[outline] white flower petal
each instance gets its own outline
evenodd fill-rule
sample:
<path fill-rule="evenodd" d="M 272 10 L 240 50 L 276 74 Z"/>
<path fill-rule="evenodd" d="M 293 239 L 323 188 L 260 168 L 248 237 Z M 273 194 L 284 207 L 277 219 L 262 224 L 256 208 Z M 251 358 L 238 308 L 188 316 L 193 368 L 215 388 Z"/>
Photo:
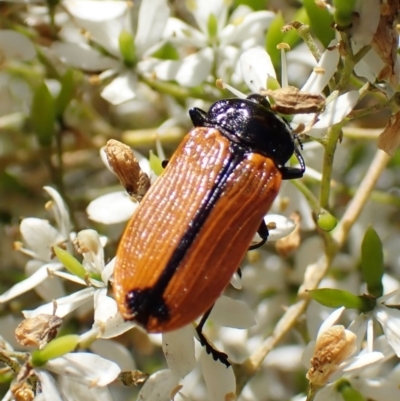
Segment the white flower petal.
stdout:
<path fill-rule="evenodd" d="M 3 62 L 5 58 L 6 59 L 19 60 L 24 61 L 28 61 L 34 58 L 36 54 L 35 48 L 32 42 L 24 35 L 14 30 L 8 30 L 4 29 L 0 31 L 0 52 Z"/>
<path fill-rule="evenodd" d="M 155 67 L 154 71 L 159 79 L 166 80 L 175 80 L 181 85 L 191 87 L 201 84 L 207 77 L 210 71 L 213 59 L 213 52 L 211 48 L 205 48 L 198 52 L 187 57 L 180 61 L 168 60 L 160 63 Z"/>
<path fill-rule="evenodd" d="M 342 372 L 353 372 L 368 365 L 373 364 L 380 360 L 384 358 L 384 355 L 380 352 L 367 352 L 367 353 L 356 356 L 346 361 L 345 360 L 344 366 L 342 370 Z"/>
<path fill-rule="evenodd" d="M 253 93 L 259 93 L 261 89 L 266 89 L 268 75 L 276 79 L 276 74 L 270 57 L 264 49 L 259 47 L 248 50 L 241 55 L 240 60 L 240 66 L 243 78 L 246 84 Z"/>
<path fill-rule="evenodd" d="M 324 72 L 323 74 L 313 71 L 305 84 L 301 90 L 307 92 L 315 94 L 321 94 L 323 90 L 336 71 L 337 67 L 340 57 L 339 50 L 333 45 L 332 48 L 326 50 L 322 55 L 320 60 L 317 65 L 317 67 L 323 68 Z M 332 45 L 335 43 L 330 43 Z"/>
<path fill-rule="evenodd" d="M 65 203 L 58 191 L 53 188 L 49 186 L 45 186 L 44 189 L 52 198 L 54 202 L 52 205 L 52 210 L 54 214 L 58 228 L 61 233 L 65 238 L 69 238 L 71 230 L 71 224 L 69 214 L 69 212 Z"/>
<path fill-rule="evenodd" d="M 354 19 L 351 38 L 357 45 L 361 46 L 365 46 L 370 44 L 377 29 L 379 23 L 380 17 L 380 0 L 364 0 L 360 2 L 356 2 L 354 12 L 358 13 L 358 18 Z"/>
<path fill-rule="evenodd" d="M 20 231 L 24 241 L 31 250 L 34 251 L 38 259 L 45 261 L 50 261 L 53 254 L 52 246 L 61 243 L 66 239 L 46 220 L 35 218 L 24 218 L 20 224 Z"/>
<path fill-rule="evenodd" d="M 369 82 L 374 83 L 377 77 L 385 66 L 385 62 L 382 60 L 374 49 L 372 49 L 354 66 L 354 71 L 358 76 L 366 78 Z M 353 45 L 352 47 L 354 52 L 360 49 L 358 45 Z"/>
<path fill-rule="evenodd" d="M 328 329 L 332 327 L 338 320 L 341 316 L 345 309 L 345 307 L 340 307 L 332 312 L 329 317 L 325 319 L 321 325 L 317 335 L 317 338 Z"/>
<path fill-rule="evenodd" d="M 73 67 L 81 69 L 89 72 L 93 72 L 116 68 L 119 66 L 119 62 L 116 60 L 102 54 L 97 50 L 84 43 L 70 43 L 54 42 L 51 47 L 54 52 L 58 55 L 62 62 Z"/>
<path fill-rule="evenodd" d="M 104 195 L 90 202 L 86 210 L 88 214 L 88 216 L 91 220 L 105 224 L 111 224 L 120 223 L 126 221 L 130 218 L 137 207 L 138 203 L 131 200 L 130 196 L 125 191 L 121 191 Z"/>
<path fill-rule="evenodd" d="M 113 273 L 115 266 L 116 258 L 114 257 L 106 266 L 103 270 L 101 275 L 103 283 L 108 283 L 109 280 Z"/>
<path fill-rule="evenodd" d="M 264 217 L 264 222 L 268 225 L 274 223 L 277 227 L 273 229 L 269 229 L 268 241 L 275 241 L 282 238 L 287 236 L 294 230 L 296 226 L 293 220 L 286 217 L 282 215 L 276 214 L 269 214 Z"/>
<path fill-rule="evenodd" d="M 93 352 L 98 355 L 108 360 L 115 362 L 120 367 L 122 371 L 130 371 L 136 369 L 136 365 L 132 355 L 131 351 L 127 349 L 124 345 L 116 341 L 99 339 L 94 342 L 90 347 Z"/>
<path fill-rule="evenodd" d="M 136 77 L 133 73 L 129 71 L 125 71 L 120 74 L 109 84 L 102 90 L 101 95 L 107 101 L 114 105 L 119 105 L 123 103 L 136 97 L 136 93 L 137 81 Z"/>
<path fill-rule="evenodd" d="M 375 310 L 374 315 L 381 325 L 388 342 L 395 352 L 398 357 L 400 357 L 400 311 L 396 309 L 390 308 L 380 305 L 378 305 Z"/>
<path fill-rule="evenodd" d="M 250 38 L 259 35 L 265 35 L 266 30 L 274 19 L 275 19 L 276 15 L 274 12 L 268 11 L 259 11 L 257 12 L 251 12 L 242 19 L 239 23 L 235 23 L 227 25 L 222 31 L 220 37 L 221 41 L 223 41 L 224 45 L 233 43 L 242 44 L 245 38 Z"/>
<path fill-rule="evenodd" d="M 53 273 L 55 275 L 66 280 L 77 283 L 78 284 L 86 286 L 86 281 L 73 274 L 62 271 L 57 271 Z"/>
<path fill-rule="evenodd" d="M 49 373 L 45 371 L 40 369 L 35 369 L 35 373 L 38 377 L 40 381 L 41 389 L 41 396 L 42 396 L 41 400 L 46 401 L 64 401 L 59 392 L 59 386 L 54 379 Z M 38 397 L 35 397 L 35 401 L 36 399 Z"/>
<path fill-rule="evenodd" d="M 87 302 L 92 298 L 95 290 L 91 287 L 76 292 L 72 294 L 62 298 L 56 300 L 57 307 L 56 316 L 63 317 Z M 26 310 L 22 311 L 25 318 L 31 318 L 35 317 L 40 314 L 53 314 L 54 307 L 53 302 L 46 304 L 41 306 L 33 310 Z"/>
<path fill-rule="evenodd" d="M 48 302 L 52 300 L 66 295 L 65 294 L 63 283 L 56 275 L 59 271 L 54 271 L 54 274 L 48 277 L 40 283 L 34 287 L 35 292 L 45 301 Z M 32 276 L 37 270 L 43 266 L 43 262 L 36 260 L 29 260 L 26 265 L 25 268 L 28 277 Z"/>
<path fill-rule="evenodd" d="M 190 3 L 192 12 L 199 27 L 203 33 L 208 34 L 208 21 L 211 14 L 217 19 L 218 27 L 218 33 L 222 28 L 226 22 L 229 1 L 223 0 L 195 0 Z"/>
<path fill-rule="evenodd" d="M 131 321 L 125 321 L 120 313 L 118 312 L 104 323 L 101 323 L 100 328 L 100 333 L 99 338 L 107 339 L 119 336 L 137 325 Z M 96 327 L 96 322 L 92 327 Z"/>
<path fill-rule="evenodd" d="M 170 401 L 172 392 L 175 390 L 179 383 L 179 379 L 171 370 L 167 369 L 163 370 L 160 370 L 150 376 L 141 389 L 137 398 L 137 401 Z"/>
<path fill-rule="evenodd" d="M 163 38 L 174 44 L 181 45 L 192 45 L 201 48 L 206 47 L 207 39 L 204 34 L 181 20 L 173 17 L 168 19 L 163 35 Z"/>
<path fill-rule="evenodd" d="M 81 380 L 68 377 L 65 375 L 61 375 L 58 379 L 63 395 L 65 400 L 69 401 L 73 401 L 77 400 L 82 401 L 113 401 L 113 397 L 111 396 L 110 392 L 107 387 L 91 387 L 86 383 L 82 383 Z"/>
<path fill-rule="evenodd" d="M 196 363 L 194 349 L 194 339 L 195 331 L 193 325 L 191 324 L 177 330 L 167 333 L 163 333 L 162 338 L 162 347 L 169 368 L 177 377 L 183 378 L 192 371 Z"/>
<path fill-rule="evenodd" d="M 67 0 L 64 5 L 73 16 L 80 19 L 88 20 L 98 22 L 103 22 L 109 20 L 115 19 L 121 17 L 128 9 L 128 4 L 122 0 L 122 2 L 109 0 Z"/>
<path fill-rule="evenodd" d="M 314 130 L 326 129 L 340 122 L 350 113 L 357 103 L 360 95 L 357 90 L 353 90 L 339 96 L 328 104 L 325 111 L 319 116 L 319 121 L 315 124 L 310 132 L 310 136 Z"/>
<path fill-rule="evenodd" d="M 110 318 L 116 315 L 118 310 L 115 300 L 107 295 L 107 288 L 101 288 L 103 289 L 96 290 L 94 294 L 94 310 L 95 308 L 94 318 L 95 322 L 99 323 L 100 322 L 106 322 Z"/>
<path fill-rule="evenodd" d="M 248 305 L 244 302 L 224 296 L 219 297 L 214 306 L 210 315 L 210 319 L 216 323 L 222 326 L 230 327 L 240 329 L 246 329 L 252 326 L 256 323 L 252 312 Z"/>
<path fill-rule="evenodd" d="M 47 369 L 59 374 L 85 382 L 91 386 L 104 386 L 110 383 L 116 379 L 121 370 L 116 363 L 107 360 L 95 354 L 83 352 L 66 354 L 62 357 L 51 360 L 45 364 Z"/>
<path fill-rule="evenodd" d="M 235 395 L 236 385 L 235 376 L 233 372 L 232 366 L 227 367 L 219 361 L 214 361 L 212 356 L 203 351 L 200 357 L 200 364 L 203 376 L 205 381 L 209 396 L 208 399 L 215 401 L 224 401 L 230 397 L 230 395 Z"/>
<path fill-rule="evenodd" d="M 163 0 L 141 0 L 138 18 L 138 26 L 135 39 L 136 50 L 140 58 L 142 55 L 160 40 L 165 26 L 167 22 L 170 12 L 167 1 Z"/>
<path fill-rule="evenodd" d="M 31 276 L 24 280 L 16 284 L 0 296 L 0 303 L 4 303 L 32 289 L 45 280 L 48 276 L 48 272 L 53 270 L 57 270 L 63 268 L 62 264 L 56 263 L 50 263 L 44 265 Z"/>

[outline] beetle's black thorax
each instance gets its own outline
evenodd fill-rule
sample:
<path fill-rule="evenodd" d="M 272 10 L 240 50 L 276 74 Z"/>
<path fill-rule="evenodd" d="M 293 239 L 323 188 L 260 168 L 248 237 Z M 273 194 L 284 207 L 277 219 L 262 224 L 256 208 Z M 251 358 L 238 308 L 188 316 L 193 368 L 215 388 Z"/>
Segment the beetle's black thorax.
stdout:
<path fill-rule="evenodd" d="M 251 95 L 245 99 L 230 99 L 218 101 L 212 105 L 210 109 L 207 113 L 197 108 L 192 109 L 189 111 L 191 119 L 196 127 L 212 127 L 217 129 L 232 142 L 237 143 L 253 152 L 259 153 L 273 160 L 278 167 L 283 166 L 290 158 L 294 152 L 295 146 L 292 132 L 288 124 L 281 117 L 271 110 L 270 106 L 267 100 L 260 95 Z"/>

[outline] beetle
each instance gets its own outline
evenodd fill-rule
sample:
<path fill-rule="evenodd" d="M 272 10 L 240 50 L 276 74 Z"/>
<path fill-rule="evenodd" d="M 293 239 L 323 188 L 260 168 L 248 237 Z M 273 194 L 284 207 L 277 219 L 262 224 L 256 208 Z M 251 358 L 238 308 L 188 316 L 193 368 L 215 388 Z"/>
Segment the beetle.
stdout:
<path fill-rule="evenodd" d="M 229 99 L 216 101 L 207 112 L 195 107 L 188 112 L 195 127 L 184 138 L 163 172 L 149 190 L 135 211 L 124 232 L 118 248 L 114 275 L 113 290 L 122 316 L 127 320 L 134 320 L 150 332 L 165 332 L 181 328 L 204 314 L 198 326 L 200 341 L 213 356 L 227 364 L 226 355 L 213 350 L 201 333 L 202 327 L 214 303 L 228 285 L 248 249 L 254 249 L 267 242 L 268 230 L 263 219 L 280 189 L 281 180 L 301 178 L 305 170 L 304 162 L 296 144 L 295 136 L 287 122 L 272 111 L 268 101 L 262 95 L 254 94 L 244 99 Z M 294 153 L 300 164 L 299 168 L 284 166 Z M 256 244 L 251 244 L 256 231 L 262 240 Z"/>

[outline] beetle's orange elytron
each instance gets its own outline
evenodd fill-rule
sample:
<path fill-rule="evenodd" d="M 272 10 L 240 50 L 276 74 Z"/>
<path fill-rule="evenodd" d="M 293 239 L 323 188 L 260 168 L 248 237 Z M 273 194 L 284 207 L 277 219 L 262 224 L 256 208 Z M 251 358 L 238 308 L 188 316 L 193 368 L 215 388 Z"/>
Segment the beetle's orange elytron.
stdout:
<path fill-rule="evenodd" d="M 296 147 L 292 131 L 286 122 L 271 110 L 267 101 L 259 95 L 252 95 L 245 99 L 230 99 L 216 102 L 207 113 L 198 109 L 191 109 L 190 114 L 195 127 L 184 139 L 163 172 L 144 197 L 127 226 L 118 249 L 114 278 L 114 292 L 120 311 L 125 319 L 138 321 L 148 332 L 164 332 L 179 328 L 193 321 L 208 310 L 225 289 L 248 249 L 255 233 L 259 231 L 264 243 L 269 235 L 263 219 L 279 190 L 282 179 L 300 178 L 304 171 L 304 163 Z M 295 152 L 302 168 L 292 168 L 283 166 Z"/>

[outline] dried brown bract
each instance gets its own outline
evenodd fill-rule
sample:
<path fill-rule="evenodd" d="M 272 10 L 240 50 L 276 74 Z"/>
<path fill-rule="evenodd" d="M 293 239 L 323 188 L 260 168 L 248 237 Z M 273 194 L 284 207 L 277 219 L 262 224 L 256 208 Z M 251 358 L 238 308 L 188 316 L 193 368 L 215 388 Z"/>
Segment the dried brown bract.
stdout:
<path fill-rule="evenodd" d="M 139 201 L 143 198 L 151 184 L 148 175 L 141 170 L 139 163 L 130 147 L 116 140 L 109 140 L 104 149 L 106 153 L 109 165 L 118 177 L 121 183 L 129 194 L 135 199 Z"/>
<path fill-rule="evenodd" d="M 317 113 L 325 109 L 325 99 L 323 96 L 300 91 L 297 87 L 288 86 L 287 87 L 274 90 L 261 90 L 262 95 L 271 97 L 275 103 L 271 106 L 273 110 L 283 114 Z"/>

